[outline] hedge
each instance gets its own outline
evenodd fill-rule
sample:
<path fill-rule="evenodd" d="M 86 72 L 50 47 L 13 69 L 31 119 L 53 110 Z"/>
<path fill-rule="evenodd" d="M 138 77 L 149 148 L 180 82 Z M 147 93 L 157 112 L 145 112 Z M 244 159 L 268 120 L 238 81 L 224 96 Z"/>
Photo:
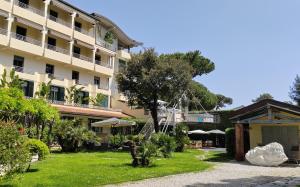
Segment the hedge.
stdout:
<path fill-rule="evenodd" d="M 235 129 L 233 128 L 227 128 L 225 131 L 225 145 L 228 156 L 233 157 L 235 156 Z"/>

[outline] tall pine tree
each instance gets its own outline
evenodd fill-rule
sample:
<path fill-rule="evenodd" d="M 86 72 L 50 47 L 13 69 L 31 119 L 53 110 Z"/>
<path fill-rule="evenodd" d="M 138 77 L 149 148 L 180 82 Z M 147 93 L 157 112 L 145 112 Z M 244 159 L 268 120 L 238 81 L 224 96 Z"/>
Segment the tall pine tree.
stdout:
<path fill-rule="evenodd" d="M 300 77 L 297 75 L 293 84 L 290 90 L 290 97 L 293 101 L 297 103 L 298 106 L 300 106 Z"/>

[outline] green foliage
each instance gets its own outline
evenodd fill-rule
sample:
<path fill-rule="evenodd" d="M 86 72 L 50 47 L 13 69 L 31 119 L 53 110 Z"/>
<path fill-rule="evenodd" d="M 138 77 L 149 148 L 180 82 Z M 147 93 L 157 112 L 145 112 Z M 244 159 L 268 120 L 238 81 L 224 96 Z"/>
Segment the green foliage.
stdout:
<path fill-rule="evenodd" d="M 174 152 L 176 148 L 176 143 L 174 138 L 166 134 L 160 133 L 155 133 L 157 134 L 153 134 L 150 141 L 157 147 L 159 152 L 161 153 L 164 158 L 168 158 L 172 156 L 172 152 Z"/>
<path fill-rule="evenodd" d="M 123 146 L 124 142 L 125 142 L 126 138 L 125 136 L 120 134 L 115 134 L 117 135 L 111 135 L 109 138 L 109 144 L 112 148 L 117 149 Z"/>
<path fill-rule="evenodd" d="M 32 154 L 38 154 L 39 156 L 39 160 L 42 160 L 46 158 L 46 156 L 50 154 L 50 153 L 49 149 L 45 143 L 39 140 L 35 139 L 28 139 L 25 144 L 28 148 Z"/>
<path fill-rule="evenodd" d="M 233 157 L 235 156 L 235 129 L 233 128 L 227 128 L 225 131 L 225 143 L 226 149 L 228 156 Z"/>
<path fill-rule="evenodd" d="M 290 89 L 290 94 L 289 92 L 290 97 L 293 101 L 297 103 L 298 106 L 300 106 L 300 77 L 297 75 L 293 84 L 291 88 Z"/>
<path fill-rule="evenodd" d="M 266 99 L 273 99 L 273 96 L 271 94 L 267 93 L 264 93 L 262 94 L 258 97 L 252 100 L 253 103 L 259 102 Z"/>
<path fill-rule="evenodd" d="M 95 106 L 101 106 L 99 107 L 103 106 L 103 101 L 104 103 L 107 99 L 107 95 L 105 95 L 101 93 L 96 93 L 98 94 L 94 97 L 90 98 L 91 103 Z"/>
<path fill-rule="evenodd" d="M 176 146 L 176 151 L 179 152 L 184 152 L 185 148 L 185 145 L 188 144 L 189 144 L 190 140 L 188 136 L 188 130 L 189 130 L 187 126 L 184 124 L 179 124 L 176 126 L 175 133 L 175 139 L 177 147 Z"/>
<path fill-rule="evenodd" d="M 113 32 L 109 31 L 105 34 L 104 41 L 105 41 L 110 44 L 113 44 L 114 39 L 116 39 L 115 34 L 114 36 Z"/>
<path fill-rule="evenodd" d="M 51 89 L 52 79 L 47 83 L 42 82 L 39 87 L 39 92 L 38 90 L 35 94 L 38 98 L 45 99 L 49 99 L 51 93 Z"/>
<path fill-rule="evenodd" d="M 182 95 L 187 88 L 192 78 L 190 71 L 190 66 L 179 59 L 167 58 L 161 58 L 155 53 L 154 49 L 147 49 L 143 52 L 132 55 L 132 58 L 128 65 L 127 69 L 119 73 L 116 78 L 120 90 L 128 99 L 129 105 L 134 106 L 142 107 L 150 110 L 153 119 L 156 132 L 159 132 L 157 112 L 158 104 L 159 99 L 168 101 L 172 101 Z"/>
<path fill-rule="evenodd" d="M 217 100 L 216 110 L 220 110 L 218 109 L 225 107 L 227 105 L 231 105 L 233 103 L 233 99 L 220 94 L 216 94 Z"/>
<path fill-rule="evenodd" d="M 75 86 L 71 86 L 71 87 L 66 89 L 67 93 L 67 95 L 65 97 L 67 101 L 67 102 L 71 104 L 73 102 L 80 104 L 82 104 L 83 101 L 88 99 L 90 98 L 82 98 L 82 96 L 80 94 L 84 88 L 84 87 L 77 88 L 77 85 L 73 85 Z"/>
<path fill-rule="evenodd" d="M 146 167 L 152 164 L 154 155 L 155 156 L 158 155 L 158 149 L 156 145 L 150 141 L 146 141 L 141 144 L 142 145 L 138 147 L 137 154 L 140 159 L 139 164 L 144 167 Z"/>
<path fill-rule="evenodd" d="M 30 156 L 29 151 L 25 145 L 25 137 L 22 137 L 19 132 L 17 126 L 12 122 L 6 122 L 0 121 L 0 165 L 5 169 L 5 173 L 7 173 L 7 175 L 10 175 L 17 172 L 24 172 L 30 160 Z"/>
<path fill-rule="evenodd" d="M 15 74 L 15 70 L 13 68 L 10 72 L 9 76 L 9 80 L 7 80 L 7 71 L 8 70 L 4 69 L 4 73 L 3 71 L 0 87 L 7 88 L 13 88 L 22 89 L 22 87 L 23 81 L 19 79 L 19 76 Z"/>
<path fill-rule="evenodd" d="M 89 130 L 80 123 L 80 121 L 76 121 L 64 120 L 54 126 L 54 134 L 58 141 L 64 152 L 76 152 L 85 145 L 94 145 L 99 144 L 100 140 L 96 135 L 95 133 Z"/>

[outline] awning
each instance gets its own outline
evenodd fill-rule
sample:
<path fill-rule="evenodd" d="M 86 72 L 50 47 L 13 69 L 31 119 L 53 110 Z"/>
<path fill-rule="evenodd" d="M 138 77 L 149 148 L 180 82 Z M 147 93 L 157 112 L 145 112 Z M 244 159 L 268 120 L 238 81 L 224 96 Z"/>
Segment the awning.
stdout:
<path fill-rule="evenodd" d="M 43 30 L 43 26 L 38 24 L 25 19 L 24 18 L 16 17 L 16 21 L 19 23 L 21 23 L 27 26 L 29 26 L 41 31 Z"/>
<path fill-rule="evenodd" d="M 132 121 L 124 120 L 116 118 L 111 118 L 109 119 L 97 122 L 91 124 L 92 127 L 119 127 L 128 126 L 132 126 L 136 125 L 136 123 Z"/>
<path fill-rule="evenodd" d="M 226 133 L 220 130 L 217 129 L 213 130 L 207 131 L 208 134 L 224 134 Z"/>
<path fill-rule="evenodd" d="M 208 132 L 201 130 L 195 130 L 191 131 L 188 131 L 188 134 L 210 134 Z"/>
<path fill-rule="evenodd" d="M 75 40 L 76 44 L 80 45 L 87 48 L 94 50 L 94 46 L 86 43 L 79 40 Z"/>
<path fill-rule="evenodd" d="M 59 32 L 53 30 L 49 30 L 49 34 L 50 34 L 57 37 L 64 39 L 68 41 L 71 41 L 72 40 L 71 37 Z"/>
<path fill-rule="evenodd" d="M 71 106 L 65 105 L 51 104 L 53 107 L 57 108 L 60 113 L 62 114 L 78 116 L 98 117 L 101 118 L 124 118 L 129 117 L 129 116 L 119 111 L 114 111 L 98 109 L 87 108 Z"/>
<path fill-rule="evenodd" d="M 60 2 L 56 0 L 52 0 L 51 3 L 53 5 L 57 7 L 70 13 L 72 13 L 76 10 L 74 10 L 68 6 L 63 3 Z"/>
<path fill-rule="evenodd" d="M 10 16 L 7 14 L 9 13 L 1 10 L 0 11 L 0 16 L 6 17 Z"/>

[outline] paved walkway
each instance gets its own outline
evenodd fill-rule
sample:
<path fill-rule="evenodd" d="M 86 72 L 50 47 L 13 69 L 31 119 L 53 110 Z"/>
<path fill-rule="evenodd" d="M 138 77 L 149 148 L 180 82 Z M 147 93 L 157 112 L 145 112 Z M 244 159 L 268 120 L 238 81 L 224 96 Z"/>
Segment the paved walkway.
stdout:
<path fill-rule="evenodd" d="M 208 171 L 196 173 L 192 173 L 169 176 L 158 178 L 145 180 L 131 183 L 127 183 L 118 185 L 118 186 L 131 187 L 183 187 L 181 186 L 190 187 L 201 187 L 205 186 L 212 187 L 238 187 L 243 186 L 248 187 L 257 186 L 266 187 L 293 186 L 300 185 L 300 167 L 287 166 L 279 167 L 266 167 L 252 166 L 245 163 L 238 163 L 234 161 L 227 163 L 217 163 L 214 169 Z"/>

